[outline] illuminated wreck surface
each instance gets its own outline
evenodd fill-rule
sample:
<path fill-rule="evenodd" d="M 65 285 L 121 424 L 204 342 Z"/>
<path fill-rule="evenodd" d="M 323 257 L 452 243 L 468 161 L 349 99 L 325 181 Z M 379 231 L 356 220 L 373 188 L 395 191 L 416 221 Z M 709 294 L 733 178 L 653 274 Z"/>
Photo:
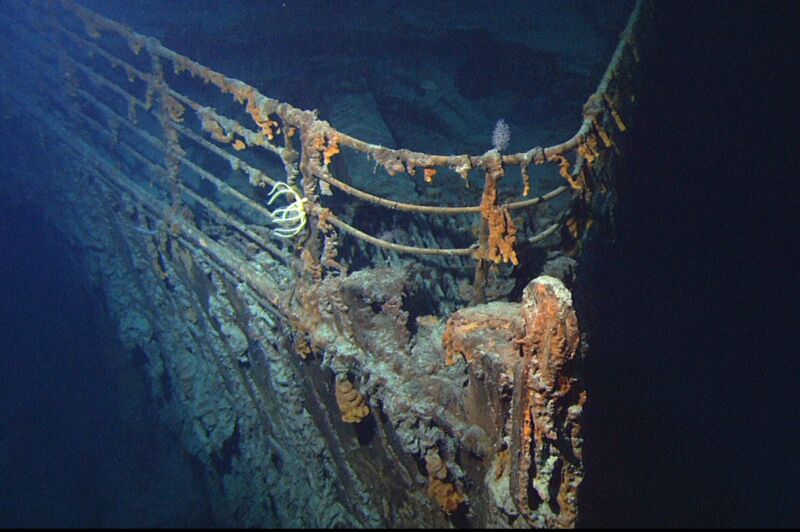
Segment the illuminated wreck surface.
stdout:
<path fill-rule="evenodd" d="M 648 6 L 619 3 L 600 11 L 587 4 L 564 10 L 551 6 L 462 9 L 446 2 L 422 13 L 394 4 L 347 5 L 341 13 L 324 4 L 301 7 L 243 5 L 241 11 L 197 4 L 165 14 L 156 6 L 125 7 L 96 3 L 101 15 L 78 3 L 57 1 L 6 6 L 3 22 L 17 50 L 4 69 L 6 110 L 36 126 L 53 166 L 38 176 L 52 214 L 81 257 L 117 328 L 121 352 L 146 378 L 158 418 L 200 472 L 207 509 L 202 515 L 213 523 L 252 526 L 574 526 L 579 514 L 579 488 L 584 476 L 580 420 L 587 399 L 581 372 L 586 350 L 569 287 L 575 284 L 580 256 L 611 230 L 614 169 L 623 151 L 626 122 L 635 102 L 635 70 Z M 59 92 L 36 90 L 58 82 Z"/>

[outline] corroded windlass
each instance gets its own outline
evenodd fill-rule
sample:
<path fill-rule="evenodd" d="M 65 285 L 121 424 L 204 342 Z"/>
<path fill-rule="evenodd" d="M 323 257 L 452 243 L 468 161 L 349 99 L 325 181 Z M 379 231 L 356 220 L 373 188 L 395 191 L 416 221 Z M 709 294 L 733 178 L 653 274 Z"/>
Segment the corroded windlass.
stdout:
<path fill-rule="evenodd" d="M 530 283 L 524 291 L 521 312 L 525 325 L 525 336 L 519 342 L 522 354 L 514 369 L 516 390 L 513 403 L 512 430 L 512 469 L 517 477 L 512 481 L 515 503 L 521 512 L 529 515 L 532 507 L 545 517 L 547 526 L 573 526 L 577 517 L 577 490 L 583 478 L 582 456 L 579 419 L 586 396 L 577 376 L 580 339 L 578 325 L 570 293 L 559 279 L 548 277 L 540 277 Z M 529 483 L 539 498 L 528 496 Z"/>
<path fill-rule="evenodd" d="M 531 525 L 553 527 L 570 527 L 575 525 L 578 513 L 578 488 L 583 478 L 582 445 L 579 422 L 586 394 L 579 379 L 580 361 L 580 334 L 570 292 L 560 280 L 541 275 L 529 283 L 524 291 L 521 304 L 497 303 L 476 306 L 456 312 L 449 320 L 444 337 L 447 363 L 455 365 L 457 356 L 463 356 L 468 363 L 470 377 L 468 406 L 471 419 L 483 423 L 483 428 L 495 437 L 493 465 L 485 480 L 500 509 L 510 515 L 519 514 Z"/>

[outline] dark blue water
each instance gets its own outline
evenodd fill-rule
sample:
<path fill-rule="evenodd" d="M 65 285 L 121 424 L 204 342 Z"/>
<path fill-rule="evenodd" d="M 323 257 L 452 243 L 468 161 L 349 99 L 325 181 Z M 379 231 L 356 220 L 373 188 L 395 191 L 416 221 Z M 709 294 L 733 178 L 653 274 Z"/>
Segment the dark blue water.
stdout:
<path fill-rule="evenodd" d="M 103 295 L 92 291 L 82 270 L 54 227 L 44 222 L 34 203 L 14 203 L 7 197 L 0 197 L 0 247 L 3 259 L 0 263 L 0 454 L 1 483 L 0 526 L 68 527 L 99 526 L 201 526 L 209 522 L 199 477 L 193 477 L 188 458 L 180 454 L 180 446 L 158 422 L 156 407 L 150 401 L 143 375 L 137 374 L 116 341 L 114 326 L 102 305 Z"/>
<path fill-rule="evenodd" d="M 619 238 L 587 288 L 594 305 L 592 350 L 587 371 L 592 402 L 587 427 L 586 524 L 634 526 L 800 526 L 800 423 L 796 415 L 800 312 L 797 296 L 796 228 L 797 198 L 787 195 L 786 180 L 796 179 L 796 169 L 786 168 L 782 144 L 798 135 L 786 128 L 787 80 L 796 69 L 797 36 L 789 27 L 799 21 L 797 4 L 769 4 L 771 9 L 755 9 L 755 4 L 704 3 L 660 3 L 658 40 L 664 43 L 643 72 L 646 85 L 641 95 L 641 117 L 624 182 L 620 185 Z"/>

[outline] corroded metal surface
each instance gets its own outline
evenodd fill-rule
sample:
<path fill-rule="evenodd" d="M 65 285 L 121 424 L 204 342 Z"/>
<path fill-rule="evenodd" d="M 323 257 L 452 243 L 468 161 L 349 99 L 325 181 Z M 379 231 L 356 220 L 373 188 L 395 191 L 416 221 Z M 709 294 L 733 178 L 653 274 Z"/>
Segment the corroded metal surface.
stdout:
<path fill-rule="evenodd" d="M 633 76 L 645 7 L 638 5 L 597 92 L 588 98 L 578 132 L 564 142 L 509 155 L 494 149 L 480 155 L 434 155 L 371 144 L 345 134 L 311 113 L 265 96 L 251 86 L 206 67 L 69 0 L 37 2 L 0 22 L 17 44 L 24 66 L 9 67 L 1 92 L 4 108 L 39 131 L 49 154 L 59 161 L 58 174 L 30 177 L 55 221 L 83 254 L 117 321 L 126 349 L 144 359 L 154 395 L 182 445 L 202 465 L 219 522 L 252 526 L 575 526 L 579 515 L 579 488 L 583 475 L 580 420 L 586 398 L 579 375 L 583 345 L 569 289 L 558 279 L 540 275 L 526 285 L 520 302 L 487 300 L 508 296 L 511 266 L 525 266 L 542 250 L 552 254 L 551 271 L 579 256 L 594 223 L 607 223 L 614 168 L 633 101 Z M 426 185 L 447 175 L 466 181 L 473 171 L 486 182 L 479 205 L 453 206 L 385 198 L 361 189 L 346 179 L 345 149 L 367 156 L 393 180 L 418 175 Z M 531 185 L 528 165 L 556 164 L 563 183 L 532 198 L 502 201 L 497 189 L 508 168 L 519 167 L 526 197 Z M 326 200 L 331 189 L 394 214 L 392 230 L 376 236 L 356 229 L 356 206 Z M 528 212 L 532 206 L 561 200 L 566 210 L 546 223 Z M 232 96 L 250 127 L 216 110 L 223 94 Z M 180 92 L 173 76 L 202 82 L 196 92 Z M 475 233 L 460 216 L 479 216 Z M 36 90 L 58 84 L 64 91 Z M 446 221 L 417 218 L 431 214 Z"/>
<path fill-rule="evenodd" d="M 560 280 L 542 275 L 526 287 L 521 304 L 502 303 L 475 306 L 457 312 L 450 318 L 444 338 L 448 362 L 454 364 L 460 355 L 469 363 L 471 419 L 483 421 L 483 429 L 492 435 L 495 466 L 486 481 L 502 504 L 497 504 L 511 517 L 521 516 L 529 525 L 552 527 L 574 527 L 578 512 L 578 488 L 583 477 L 580 429 L 579 421 L 586 395 L 580 384 L 580 335 L 570 293 Z"/>

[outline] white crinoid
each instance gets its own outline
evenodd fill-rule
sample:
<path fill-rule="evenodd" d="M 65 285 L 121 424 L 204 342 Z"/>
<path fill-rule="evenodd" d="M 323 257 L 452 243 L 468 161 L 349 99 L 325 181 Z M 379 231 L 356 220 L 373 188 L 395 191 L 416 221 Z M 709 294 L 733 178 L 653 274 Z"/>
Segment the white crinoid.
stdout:
<path fill-rule="evenodd" d="M 305 227 L 307 220 L 305 205 L 307 198 L 300 196 L 295 189 L 283 182 L 276 182 L 270 191 L 268 205 L 272 204 L 279 196 L 286 196 L 290 201 L 289 205 L 278 208 L 271 212 L 272 222 L 280 227 L 274 229 L 273 233 L 282 238 L 290 238 L 301 232 Z"/>

